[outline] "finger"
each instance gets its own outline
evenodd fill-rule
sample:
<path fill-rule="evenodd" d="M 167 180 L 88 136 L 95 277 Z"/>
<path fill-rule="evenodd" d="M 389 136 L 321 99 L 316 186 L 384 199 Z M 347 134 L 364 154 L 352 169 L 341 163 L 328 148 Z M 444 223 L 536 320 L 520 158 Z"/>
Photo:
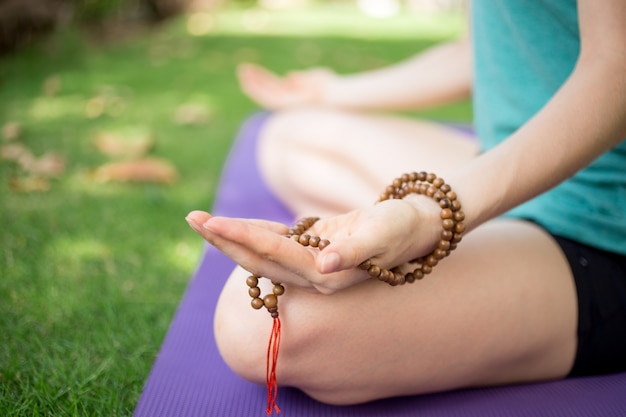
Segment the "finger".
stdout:
<path fill-rule="evenodd" d="M 341 241 L 336 241 L 318 256 L 316 263 L 316 267 L 321 274 L 329 274 L 356 268 L 364 261 L 371 258 L 363 248 L 358 244 L 356 239 L 349 239 Z"/>
<path fill-rule="evenodd" d="M 237 66 L 237 73 L 240 78 L 247 79 L 252 79 L 261 77 L 265 74 L 271 74 L 270 71 L 258 65 L 250 63 L 242 63 Z"/>
<path fill-rule="evenodd" d="M 203 227 L 206 228 L 205 224 L 208 222 L 209 226 L 216 222 L 219 224 L 218 228 L 223 232 L 223 236 L 226 236 L 230 234 L 235 235 L 235 231 L 238 231 L 237 227 L 252 227 L 266 230 L 274 234 L 283 236 L 289 233 L 289 227 L 281 223 L 262 219 L 250 219 L 232 218 L 217 216 L 208 218 L 203 224 Z M 247 232 L 249 230 L 243 229 Z"/>
<path fill-rule="evenodd" d="M 275 96 L 275 92 L 279 86 L 280 80 L 275 74 L 257 65 L 246 63 L 238 66 L 237 73 L 241 89 L 247 95 L 255 102 L 263 107 L 271 109 L 277 108 Z"/>
<path fill-rule="evenodd" d="M 189 213 L 185 219 L 195 231 L 201 234 L 204 232 L 202 225 L 214 216 L 204 211 L 196 210 Z M 284 235 L 288 233 L 289 228 L 285 225 L 281 223 L 266 220 L 254 219 L 246 219 L 245 221 L 251 224 L 259 227 L 263 227 L 275 233 Z"/>
<path fill-rule="evenodd" d="M 197 210 L 191 212 L 187 215 L 185 219 L 191 228 L 198 233 L 202 235 L 202 224 L 204 223 L 212 217 L 209 213 Z"/>
<path fill-rule="evenodd" d="M 310 280 L 316 278 L 312 275 L 316 274 L 314 259 L 314 253 L 291 239 L 284 238 L 289 228 L 278 223 L 263 221 L 252 221 L 241 219 L 232 219 L 220 217 L 213 217 L 201 226 L 207 231 L 203 235 L 220 249 L 237 261 L 246 262 L 248 259 L 238 259 L 238 253 L 254 254 L 254 258 L 264 260 L 263 266 L 251 265 L 261 273 L 268 274 L 267 270 L 260 270 L 269 267 L 266 262 L 270 262 L 278 265 L 289 275 L 289 279 L 293 280 L 298 277 Z M 243 252 L 241 248 L 246 248 Z"/>
<path fill-rule="evenodd" d="M 199 233 L 211 244 L 232 259 L 243 268 L 252 274 L 269 278 L 276 281 L 293 284 L 305 289 L 312 290 L 313 287 L 311 283 L 297 274 L 275 261 L 264 252 L 259 253 L 256 249 L 251 249 L 245 245 L 232 240 L 232 235 L 227 238 L 220 237 L 220 226 L 215 227 L 216 233 L 200 225 Z M 274 237 L 278 237 L 281 241 L 290 242 L 284 237 L 276 235 L 273 231 L 283 232 L 287 232 L 287 227 L 274 222 L 258 221 L 251 221 L 238 219 L 243 223 L 246 223 L 255 228 L 257 226 Z M 207 213 L 195 212 L 188 216 L 190 224 L 195 229 L 199 220 L 212 218 Z M 237 221 L 232 222 L 227 219 L 221 218 L 227 223 L 237 223 Z M 242 232 L 234 230 L 234 236 Z M 231 226 L 227 226 L 229 230 Z"/>

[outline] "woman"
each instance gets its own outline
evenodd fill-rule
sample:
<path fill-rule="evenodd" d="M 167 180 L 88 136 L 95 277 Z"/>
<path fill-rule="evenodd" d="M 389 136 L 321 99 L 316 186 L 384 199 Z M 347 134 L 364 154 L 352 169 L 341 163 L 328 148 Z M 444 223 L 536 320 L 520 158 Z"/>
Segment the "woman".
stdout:
<path fill-rule="evenodd" d="M 322 215 L 310 231 L 333 242 L 321 252 L 284 238 L 288 227 L 265 221 L 210 217 L 209 213 L 191 212 L 187 219 L 194 229 L 251 273 L 284 283 L 288 292 L 279 300 L 283 330 L 278 371 L 280 384 L 298 387 L 321 402 L 344 404 L 465 387 L 515 383 L 626 370 L 626 47 L 626 3 L 622 1 L 473 1 L 471 38 L 440 46 L 388 69 L 342 77 L 322 69 L 279 78 L 257 67 L 243 67 L 240 74 L 244 90 L 262 105 L 277 110 L 262 132 L 259 159 L 267 183 L 298 215 Z M 450 183 L 464 209 L 466 233 L 458 248 L 421 281 L 394 288 L 372 279 L 357 266 L 367 259 L 387 269 L 432 252 L 441 232 L 440 207 L 423 194 L 372 204 L 387 184 L 404 172 L 430 170 Z M 249 273 L 237 268 L 223 290 L 215 317 L 216 338 L 223 356 L 235 372 L 252 381 L 264 382 L 269 316 L 252 310 L 244 282 Z M 473 92 L 477 145 L 454 128 L 370 112 L 436 105 L 466 96 Z"/>

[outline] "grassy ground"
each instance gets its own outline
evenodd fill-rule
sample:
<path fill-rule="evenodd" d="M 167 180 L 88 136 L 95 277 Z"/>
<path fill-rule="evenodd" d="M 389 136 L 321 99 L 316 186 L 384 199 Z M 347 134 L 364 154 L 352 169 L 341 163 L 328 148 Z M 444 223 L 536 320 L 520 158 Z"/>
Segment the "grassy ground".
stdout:
<path fill-rule="evenodd" d="M 17 121 L 24 130 L 12 143 L 20 143 L 38 157 L 52 151 L 64 156 L 66 168 L 58 178 L 40 184 L 13 161 L 0 161 L 0 416 L 131 415 L 174 312 L 200 254 L 201 242 L 183 221 L 188 210 L 209 208 L 223 159 L 240 122 L 256 107 L 238 92 L 233 68 L 241 61 L 257 61 L 280 71 L 314 65 L 329 65 L 343 72 L 375 67 L 401 59 L 430 44 L 457 35 L 460 26 L 458 17 L 404 17 L 381 21 L 358 16 L 353 10 L 321 8 L 273 15 L 258 9 L 225 11 L 219 16 L 184 17 L 159 28 L 143 31 L 121 41 L 102 41 L 75 29 L 63 30 L 39 45 L 0 60 L 0 125 Z M 156 143 L 150 154 L 170 161 L 178 170 L 178 180 L 170 185 L 97 182 L 92 170 L 110 159 L 96 150 L 93 139 L 103 132 L 122 138 L 151 137 Z M 467 120 L 470 116 L 468 103 L 427 114 L 434 117 Z M 175 119 L 183 104 L 190 104 L 201 116 L 187 122 Z"/>

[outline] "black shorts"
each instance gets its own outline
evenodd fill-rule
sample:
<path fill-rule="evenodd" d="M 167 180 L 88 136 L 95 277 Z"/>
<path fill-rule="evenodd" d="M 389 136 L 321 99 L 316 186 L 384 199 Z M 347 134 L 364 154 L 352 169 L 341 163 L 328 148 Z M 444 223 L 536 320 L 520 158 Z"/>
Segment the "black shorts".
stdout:
<path fill-rule="evenodd" d="M 574 365 L 569 376 L 595 375 L 626 371 L 626 256 L 604 251 L 558 236 L 554 236 L 568 260 L 572 271 L 577 291 L 578 305 L 578 346 Z"/>

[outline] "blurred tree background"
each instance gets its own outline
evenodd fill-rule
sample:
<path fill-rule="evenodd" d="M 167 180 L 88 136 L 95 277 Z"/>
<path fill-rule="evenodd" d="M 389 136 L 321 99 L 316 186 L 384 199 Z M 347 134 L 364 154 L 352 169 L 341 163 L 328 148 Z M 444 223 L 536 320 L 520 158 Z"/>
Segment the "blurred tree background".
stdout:
<path fill-rule="evenodd" d="M 0 52 L 5 52 L 13 50 L 23 44 L 31 42 L 60 26 L 70 24 L 97 25 L 109 21 L 117 21 L 125 24 L 154 23 L 193 10 L 214 10 L 221 4 L 222 0 L 0 0 Z"/>
<path fill-rule="evenodd" d="M 183 219 L 193 209 L 210 209 L 224 159 L 242 121 L 259 109 L 239 91 L 235 72 L 239 62 L 255 62 L 279 72 L 313 66 L 328 66 L 345 73 L 380 67 L 405 58 L 433 44 L 460 36 L 465 22 L 457 0 L 72 0 L 0 0 L 0 263 L 0 416 L 131 416 L 173 315 L 202 252 L 203 243 Z M 467 122 L 472 112 L 466 102 L 414 114 L 421 117 Z M 206 332 L 213 330 L 207 317 Z"/>

